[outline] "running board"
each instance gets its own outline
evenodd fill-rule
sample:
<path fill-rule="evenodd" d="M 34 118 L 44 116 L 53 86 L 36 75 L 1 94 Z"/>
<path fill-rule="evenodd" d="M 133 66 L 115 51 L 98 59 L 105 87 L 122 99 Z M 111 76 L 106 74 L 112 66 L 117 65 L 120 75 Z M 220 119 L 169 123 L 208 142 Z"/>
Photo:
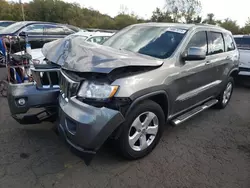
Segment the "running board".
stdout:
<path fill-rule="evenodd" d="M 202 105 L 195 108 L 190 111 L 189 111 L 186 113 L 172 120 L 171 123 L 175 126 L 179 125 L 184 122 L 196 115 L 200 113 L 209 108 L 218 103 L 218 100 L 214 99 L 212 100 L 211 100 L 207 102 Z"/>

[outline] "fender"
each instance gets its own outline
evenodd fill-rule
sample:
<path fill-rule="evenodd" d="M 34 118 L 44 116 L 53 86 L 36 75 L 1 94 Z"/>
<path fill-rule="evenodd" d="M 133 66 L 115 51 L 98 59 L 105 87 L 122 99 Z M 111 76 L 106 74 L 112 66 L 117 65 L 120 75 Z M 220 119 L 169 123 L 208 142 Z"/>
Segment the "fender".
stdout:
<path fill-rule="evenodd" d="M 151 88 L 137 92 L 131 96 L 130 97 L 130 98 L 132 101 L 131 105 L 129 107 L 126 112 L 124 117 L 126 118 L 133 108 L 134 107 L 139 103 L 147 99 L 158 95 L 161 94 L 165 95 L 165 96 L 167 100 L 167 110 L 166 121 L 167 121 L 169 116 L 170 110 L 170 102 L 168 93 L 163 89 L 162 89 L 155 91 L 156 90 L 154 86 L 153 88 Z M 118 139 L 122 131 L 124 126 L 122 125 L 117 128 L 117 129 L 114 133 L 112 137 L 115 139 Z"/>
<path fill-rule="evenodd" d="M 239 68 L 238 67 L 236 68 L 232 68 L 229 72 L 228 76 L 230 76 L 235 70 L 238 74 L 239 71 Z"/>
<path fill-rule="evenodd" d="M 131 98 L 133 102 L 132 103 L 128 109 L 125 115 L 126 118 L 127 116 L 134 106 L 135 106 L 142 101 L 154 96 L 161 94 L 165 95 L 165 96 L 167 100 L 167 104 L 171 104 L 169 102 L 169 97 L 166 91 L 164 90 L 157 90 L 159 91 L 154 91 L 143 95 L 139 97 L 135 98 L 133 96 L 129 97 Z M 168 105 L 168 111 L 166 119 L 169 115 L 170 105 Z M 139 93 L 144 92 L 145 92 L 144 89 L 143 91 L 139 91 Z"/>

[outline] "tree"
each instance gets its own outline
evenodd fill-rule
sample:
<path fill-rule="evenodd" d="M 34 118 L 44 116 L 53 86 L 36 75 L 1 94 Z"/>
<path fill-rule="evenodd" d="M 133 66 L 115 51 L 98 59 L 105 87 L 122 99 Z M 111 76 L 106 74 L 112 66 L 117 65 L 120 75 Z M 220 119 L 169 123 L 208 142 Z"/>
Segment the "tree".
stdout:
<path fill-rule="evenodd" d="M 200 20 L 201 22 L 199 15 L 201 11 L 201 5 L 200 1 L 196 0 L 182 0 L 183 5 L 182 12 L 182 16 L 183 16 L 186 23 L 194 23 L 194 21 L 198 21 Z"/>
<path fill-rule="evenodd" d="M 208 15 L 207 13 L 207 18 L 201 23 L 205 23 L 209 24 L 216 25 L 217 23 L 215 19 L 215 15 L 213 13 L 209 13 Z"/>
<path fill-rule="evenodd" d="M 220 26 L 230 31 L 234 34 L 238 34 L 240 32 L 240 28 L 237 24 L 237 22 L 232 20 L 228 18 L 226 19 L 225 20 L 221 22 Z"/>
<path fill-rule="evenodd" d="M 245 24 L 246 25 L 242 28 L 241 29 L 241 33 L 244 34 L 250 34 L 250 17 L 249 17 Z"/>
<path fill-rule="evenodd" d="M 202 21 L 202 17 L 200 16 L 196 16 L 198 17 L 194 18 L 193 23 L 201 23 Z"/>
<path fill-rule="evenodd" d="M 171 16 L 173 20 L 173 22 L 179 22 L 192 23 L 195 21 L 199 21 L 199 19 L 197 19 L 201 10 L 201 4 L 199 0 L 165 0 L 166 4 L 165 8 L 166 10 Z"/>
<path fill-rule="evenodd" d="M 121 14 L 117 15 L 114 19 L 115 23 L 115 29 L 121 29 L 125 27 L 130 25 L 135 24 L 137 23 L 137 19 L 134 16 L 125 14 Z"/>
<path fill-rule="evenodd" d="M 203 18 L 199 15 L 202 7 L 201 6 L 200 0 L 165 0 L 166 5 L 164 9 L 156 8 L 153 12 L 150 20 L 145 20 L 137 16 L 125 6 L 121 6 L 119 14 L 113 18 L 100 12 L 90 8 L 85 8 L 76 3 L 69 3 L 62 0 L 31 0 L 27 3 L 24 3 L 25 15 L 26 20 L 46 21 L 70 24 L 83 28 L 117 29 L 121 29 L 131 24 L 140 23 L 151 21 L 156 22 L 173 22 L 196 23 L 201 23 Z M 16 1 L 0 0 L 0 20 L 5 20 L 22 21 L 22 14 L 20 4 Z M 214 14 L 210 13 L 202 22 L 215 25 L 219 25 L 231 31 L 235 34 L 237 33 L 250 34 L 250 17 L 244 27 L 240 28 L 235 21 L 230 19 L 220 20 L 216 20 Z"/>
<path fill-rule="evenodd" d="M 151 16 L 151 21 L 156 22 L 171 22 L 169 23 L 173 22 L 173 20 L 169 12 L 164 12 L 159 9 L 159 8 L 155 8 L 157 9 L 153 12 L 152 18 Z"/>

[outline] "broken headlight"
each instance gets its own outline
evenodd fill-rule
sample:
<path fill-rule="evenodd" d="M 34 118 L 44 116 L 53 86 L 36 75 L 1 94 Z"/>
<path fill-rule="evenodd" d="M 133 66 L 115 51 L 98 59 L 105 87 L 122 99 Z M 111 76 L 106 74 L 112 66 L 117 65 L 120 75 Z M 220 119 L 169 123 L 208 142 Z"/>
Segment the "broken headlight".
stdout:
<path fill-rule="evenodd" d="M 79 91 L 78 92 L 78 97 L 86 98 L 91 99 L 108 99 L 113 97 L 117 91 L 118 90 L 118 86 L 113 86 L 103 83 L 97 83 L 85 81 L 82 85 Z"/>

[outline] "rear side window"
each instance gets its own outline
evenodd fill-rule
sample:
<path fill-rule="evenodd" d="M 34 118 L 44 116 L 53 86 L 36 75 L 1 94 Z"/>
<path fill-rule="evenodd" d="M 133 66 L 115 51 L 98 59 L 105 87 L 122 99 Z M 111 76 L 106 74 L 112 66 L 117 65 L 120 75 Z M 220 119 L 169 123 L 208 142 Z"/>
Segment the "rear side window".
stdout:
<path fill-rule="evenodd" d="M 69 35 L 74 33 L 76 32 L 71 29 L 67 27 L 65 27 L 64 30 L 66 35 Z"/>
<path fill-rule="evenodd" d="M 250 37 L 244 37 L 246 38 L 242 37 L 238 37 L 238 39 L 236 36 L 235 41 L 239 50 L 240 49 L 250 50 Z"/>
<path fill-rule="evenodd" d="M 30 25 L 26 27 L 21 31 L 23 31 L 29 34 L 42 34 L 44 30 L 44 25 L 42 24 L 34 24 Z"/>
<path fill-rule="evenodd" d="M 211 55 L 217 54 L 225 52 L 224 40 L 222 34 L 223 33 L 213 32 L 208 32 L 208 36 L 209 46 L 208 54 Z"/>
<path fill-rule="evenodd" d="M 189 42 L 186 48 L 187 51 L 190 47 L 198 47 L 204 49 L 204 50 L 207 54 L 208 51 L 207 38 L 206 32 L 205 31 L 202 31 L 195 33 Z"/>
<path fill-rule="evenodd" d="M 225 50 L 227 51 L 231 51 L 235 50 L 235 46 L 232 36 L 228 34 L 224 34 L 225 46 Z"/>
<path fill-rule="evenodd" d="M 65 33 L 64 28 L 56 25 L 45 25 L 45 30 L 46 32 L 45 33 L 49 35 L 65 35 Z"/>

